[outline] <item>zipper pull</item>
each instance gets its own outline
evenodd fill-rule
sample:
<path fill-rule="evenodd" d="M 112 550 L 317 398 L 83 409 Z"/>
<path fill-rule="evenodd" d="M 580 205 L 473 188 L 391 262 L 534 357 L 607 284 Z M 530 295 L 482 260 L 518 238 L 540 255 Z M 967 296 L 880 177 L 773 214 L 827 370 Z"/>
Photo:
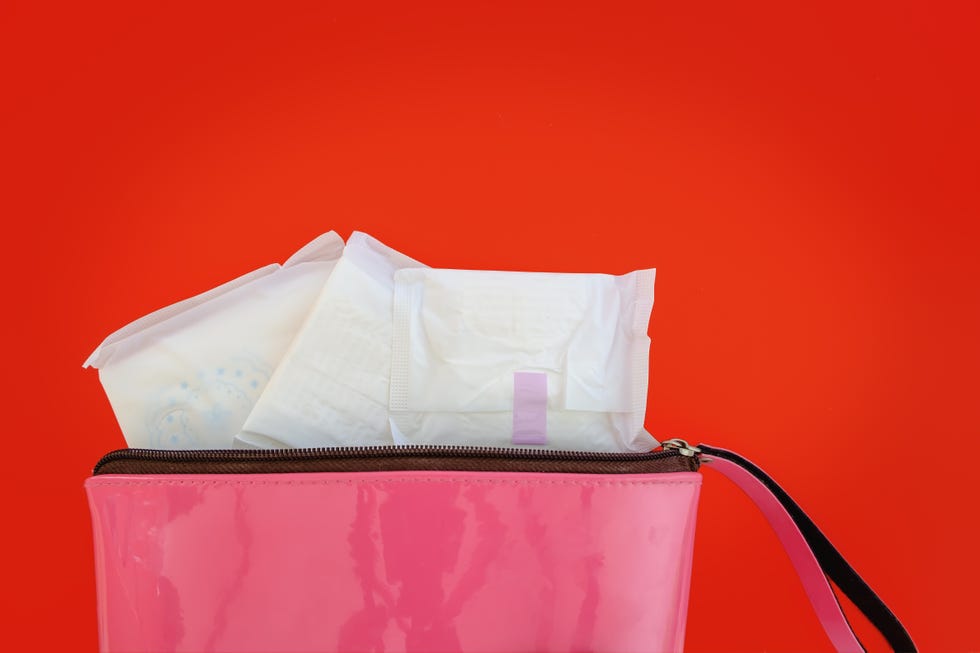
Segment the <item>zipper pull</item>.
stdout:
<path fill-rule="evenodd" d="M 661 442 L 661 445 L 664 450 L 673 449 L 677 450 L 681 455 L 689 457 L 694 457 L 701 454 L 701 449 L 696 446 L 691 445 L 685 440 L 677 438 L 672 438 Z"/>

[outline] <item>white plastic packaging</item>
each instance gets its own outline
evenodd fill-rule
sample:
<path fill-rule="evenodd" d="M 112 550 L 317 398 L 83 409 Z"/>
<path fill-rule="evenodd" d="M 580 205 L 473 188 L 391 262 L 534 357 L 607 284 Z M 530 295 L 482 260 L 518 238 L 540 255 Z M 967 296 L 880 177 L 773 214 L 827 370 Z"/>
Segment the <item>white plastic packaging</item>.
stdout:
<path fill-rule="evenodd" d="M 391 354 L 393 278 L 397 269 L 424 267 L 420 263 L 390 248 L 364 233 L 353 232 L 342 255 L 310 313 L 244 424 L 242 432 L 235 440 L 235 447 L 270 447 L 361 446 L 392 444 L 388 418 L 389 381 Z"/>
<path fill-rule="evenodd" d="M 655 270 L 643 270 L 624 275 L 536 273 L 431 269 L 406 269 L 395 272 L 394 321 L 389 407 L 394 441 L 415 444 L 470 445 L 507 447 L 529 445 L 555 449 L 603 451 L 647 451 L 657 444 L 643 428 L 646 407 L 650 340 L 647 331 L 654 298 Z"/>
<path fill-rule="evenodd" d="M 309 243 L 281 265 L 272 264 L 203 293 L 150 314 L 109 335 L 82 366 L 98 368 L 101 382 L 129 446 L 170 449 L 229 448 L 253 406 L 344 250 L 343 240 L 332 230 Z"/>

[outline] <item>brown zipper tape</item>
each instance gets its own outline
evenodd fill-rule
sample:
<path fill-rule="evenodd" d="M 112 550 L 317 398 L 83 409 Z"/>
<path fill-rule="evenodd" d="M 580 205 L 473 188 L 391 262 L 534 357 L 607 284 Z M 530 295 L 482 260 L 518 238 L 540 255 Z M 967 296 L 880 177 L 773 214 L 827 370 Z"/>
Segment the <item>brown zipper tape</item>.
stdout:
<path fill-rule="evenodd" d="M 700 464 L 699 458 L 680 455 L 673 451 L 638 454 L 607 454 L 584 452 L 562 452 L 515 450 L 511 453 L 494 450 L 483 452 L 476 449 L 435 452 L 432 447 L 416 452 L 400 451 L 396 448 L 381 448 L 375 451 L 367 450 L 344 453 L 328 450 L 267 450 L 259 452 L 246 450 L 181 452 L 131 449 L 111 452 L 96 465 L 93 475 L 116 474 L 259 474 L 342 472 L 437 471 L 616 474 L 664 473 L 697 471 Z"/>

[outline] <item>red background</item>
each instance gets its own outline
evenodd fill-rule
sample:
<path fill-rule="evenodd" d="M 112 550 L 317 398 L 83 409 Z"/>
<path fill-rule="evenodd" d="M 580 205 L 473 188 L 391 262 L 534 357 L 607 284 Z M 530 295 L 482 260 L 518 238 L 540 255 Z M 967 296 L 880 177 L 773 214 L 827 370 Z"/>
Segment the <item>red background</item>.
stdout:
<path fill-rule="evenodd" d="M 101 453 L 124 444 L 95 373 L 79 366 L 106 334 L 134 318 L 286 256 L 320 232 L 363 230 L 432 266 L 620 273 L 650 265 L 658 268 L 648 426 L 655 433 L 736 448 L 765 467 L 798 499 L 904 621 L 924 651 L 980 650 L 976 460 L 978 456 L 978 166 L 977 17 L 973 3 L 670 3 L 567 5 L 481 3 L 227 7 L 126 3 L 115 6 L 5 4 L 1 6 L 2 119 L 6 382 L 2 613 L 7 650 L 96 650 L 93 556 L 82 482 Z M 688 635 L 689 651 L 830 650 L 784 555 L 762 519 L 739 492 L 709 472 L 700 515 Z M 883 644 L 855 619 L 872 651 Z"/>

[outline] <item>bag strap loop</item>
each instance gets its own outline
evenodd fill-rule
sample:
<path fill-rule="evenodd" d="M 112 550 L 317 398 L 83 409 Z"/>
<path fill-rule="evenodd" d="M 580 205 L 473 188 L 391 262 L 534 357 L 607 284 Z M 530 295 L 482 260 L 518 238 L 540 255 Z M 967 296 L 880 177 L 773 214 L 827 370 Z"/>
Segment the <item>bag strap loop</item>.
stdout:
<path fill-rule="evenodd" d="M 830 585 L 830 580 L 852 601 L 884 637 L 895 653 L 913 653 L 917 650 L 907 631 L 895 615 L 866 583 L 793 499 L 770 477 L 752 462 L 730 451 L 699 444 L 702 461 L 731 480 L 752 499 L 765 516 L 786 550 L 799 576 L 808 597 L 825 631 L 839 653 L 864 653 L 864 649 L 846 618 Z"/>

